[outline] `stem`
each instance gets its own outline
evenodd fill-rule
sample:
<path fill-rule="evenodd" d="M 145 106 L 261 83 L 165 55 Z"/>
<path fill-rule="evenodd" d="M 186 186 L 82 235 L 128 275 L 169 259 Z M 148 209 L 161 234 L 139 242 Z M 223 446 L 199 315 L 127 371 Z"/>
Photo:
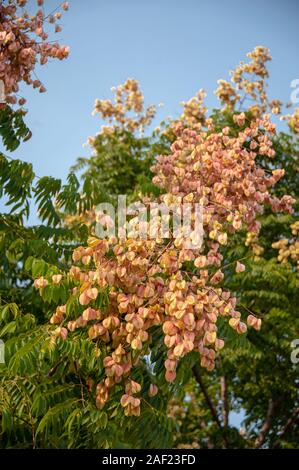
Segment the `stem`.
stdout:
<path fill-rule="evenodd" d="M 52 377 L 56 372 L 59 366 L 63 363 L 66 358 L 66 356 L 65 356 L 57 362 L 50 370 L 48 373 L 48 377 Z"/>

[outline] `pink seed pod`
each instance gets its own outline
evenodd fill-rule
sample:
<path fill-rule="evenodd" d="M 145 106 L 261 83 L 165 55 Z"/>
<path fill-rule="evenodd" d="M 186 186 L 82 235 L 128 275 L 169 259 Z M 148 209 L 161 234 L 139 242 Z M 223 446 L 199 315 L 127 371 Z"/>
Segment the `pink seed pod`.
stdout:
<path fill-rule="evenodd" d="M 148 395 L 151 397 L 155 397 L 153 396 L 157 395 L 158 391 L 158 389 L 157 385 L 153 384 L 151 384 L 149 388 Z"/>

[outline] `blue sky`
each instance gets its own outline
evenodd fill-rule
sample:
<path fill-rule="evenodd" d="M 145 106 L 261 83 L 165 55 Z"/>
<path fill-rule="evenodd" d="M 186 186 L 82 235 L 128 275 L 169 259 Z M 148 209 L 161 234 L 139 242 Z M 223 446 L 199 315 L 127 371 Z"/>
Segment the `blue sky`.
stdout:
<path fill-rule="evenodd" d="M 27 121 L 33 133 L 32 139 L 19 147 L 14 156 L 33 163 L 35 171 L 39 176 L 50 175 L 64 179 L 77 156 L 89 155 L 89 150 L 81 147 L 88 136 L 96 134 L 101 123 L 98 117 L 92 117 L 91 112 L 95 98 L 111 98 L 110 88 L 133 76 L 140 81 L 147 104 L 164 102 L 164 107 L 159 110 L 157 121 L 168 115 L 176 116 L 180 111 L 180 101 L 190 98 L 202 86 L 208 94 L 207 103 L 210 109 L 217 103 L 213 94 L 218 78 L 229 78 L 228 72 L 255 46 L 260 44 L 270 47 L 272 54 L 270 96 L 289 100 L 291 79 L 299 78 L 298 45 L 299 2 L 295 0 L 225 0 L 70 0 L 70 10 L 62 16 L 63 31 L 57 35 L 61 43 L 71 46 L 71 56 L 65 61 L 51 61 L 37 72 L 47 89 L 47 93 L 41 94 L 27 86 L 21 89 L 28 100 L 28 110 Z M 57 6 L 59 0 L 45 0 L 47 11 Z M 34 7 L 36 0 L 29 0 L 30 7 Z"/>

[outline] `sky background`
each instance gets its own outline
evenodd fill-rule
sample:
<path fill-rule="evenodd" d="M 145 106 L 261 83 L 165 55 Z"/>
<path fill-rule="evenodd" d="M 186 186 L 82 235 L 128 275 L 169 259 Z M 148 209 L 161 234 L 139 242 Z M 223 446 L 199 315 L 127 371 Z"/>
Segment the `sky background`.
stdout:
<path fill-rule="evenodd" d="M 228 79 L 230 70 L 245 58 L 245 54 L 257 45 L 264 45 L 270 48 L 273 59 L 271 65 L 270 96 L 288 101 L 291 93 L 290 82 L 299 77 L 298 44 L 299 18 L 299 0 L 293 0 L 133 0 L 69 0 L 70 8 L 62 17 L 63 32 L 52 36 L 71 48 L 70 58 L 63 61 L 52 60 L 38 71 L 38 76 L 47 88 L 47 93 L 41 94 L 27 86 L 22 86 L 22 93 L 28 100 L 27 106 L 29 111 L 26 120 L 33 133 L 31 140 L 22 144 L 13 156 L 33 163 L 35 172 L 40 176 L 49 175 L 65 179 L 70 167 L 78 156 L 89 156 L 90 149 L 82 147 L 88 136 L 96 134 L 101 124 L 98 116 L 91 117 L 94 102 L 96 98 L 108 99 L 112 96 L 110 88 L 123 82 L 129 77 L 138 79 L 144 92 L 146 104 L 164 103 L 164 108 L 159 108 L 156 123 L 169 115 L 174 117 L 180 115 L 180 101 L 189 99 L 199 88 L 204 88 L 208 95 L 206 101 L 210 109 L 218 103 L 213 93 L 219 78 Z M 59 0 L 45 0 L 46 13 L 59 5 Z M 28 0 L 30 9 L 35 10 L 36 0 Z"/>
<path fill-rule="evenodd" d="M 38 76 L 47 88 L 47 93 L 41 94 L 29 87 L 22 87 L 22 93 L 28 100 L 28 113 L 26 121 L 33 133 L 32 138 L 17 149 L 12 156 L 33 163 L 35 173 L 40 176 L 51 175 L 65 180 L 71 166 L 79 156 L 88 156 L 91 150 L 82 147 L 88 136 L 96 134 L 102 124 L 98 117 L 91 116 L 95 98 L 111 98 L 111 86 L 121 84 L 129 77 L 139 79 L 147 104 L 164 103 L 164 107 L 159 109 L 156 124 L 168 115 L 175 117 L 180 113 L 180 101 L 189 99 L 200 87 L 207 91 L 206 103 L 210 109 L 218 104 L 213 94 L 218 78 L 228 79 L 230 71 L 257 45 L 270 47 L 273 60 L 270 67 L 271 77 L 269 91 L 271 97 L 289 101 L 291 91 L 290 84 L 293 79 L 299 78 L 298 43 L 299 19 L 299 0 L 81 0 L 70 0 L 70 10 L 64 13 L 62 19 L 63 31 L 54 37 L 62 44 L 70 45 L 71 50 L 70 57 L 62 62 L 53 60 L 38 71 Z M 59 4 L 59 0 L 45 0 L 46 11 L 51 11 Z M 242 418 L 242 414 L 231 416 L 232 422 L 238 426 Z M 35 10 L 36 0 L 29 0 L 30 9 Z M 37 220 L 34 214 L 31 220 Z"/>

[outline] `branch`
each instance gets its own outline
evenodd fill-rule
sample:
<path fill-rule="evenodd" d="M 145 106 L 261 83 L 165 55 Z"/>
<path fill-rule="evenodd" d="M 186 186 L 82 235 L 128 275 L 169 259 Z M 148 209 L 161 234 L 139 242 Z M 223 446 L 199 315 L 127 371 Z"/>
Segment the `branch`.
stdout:
<path fill-rule="evenodd" d="M 202 379 L 199 366 L 197 364 L 192 367 L 193 374 L 196 380 L 200 386 L 202 392 L 204 396 L 210 410 L 213 418 L 215 422 L 218 426 L 219 428 L 223 428 L 217 414 L 216 410 L 213 404 L 205 386 Z"/>
<path fill-rule="evenodd" d="M 212 417 L 215 422 L 221 431 L 223 431 L 223 428 L 221 423 L 218 417 L 216 409 L 209 395 L 204 383 L 203 382 L 201 374 L 200 367 L 198 364 L 195 364 L 192 369 L 193 374 L 196 380 L 200 387 L 205 399 L 208 406 L 211 412 Z M 223 439 L 226 447 L 228 447 L 228 442 L 226 437 L 223 433 Z"/>
<path fill-rule="evenodd" d="M 275 401 L 271 398 L 269 401 L 268 408 L 266 416 L 266 418 L 263 425 L 262 426 L 260 433 L 255 442 L 255 447 L 258 448 L 262 446 L 265 441 L 271 427 L 274 416 L 275 411 L 279 401 Z"/>
<path fill-rule="evenodd" d="M 227 384 L 226 376 L 224 375 L 220 377 L 221 394 L 222 408 L 223 423 L 224 427 L 228 427 L 229 417 L 229 405 L 228 401 Z"/>
<path fill-rule="evenodd" d="M 279 448 L 280 446 L 280 441 L 287 433 L 295 423 L 298 417 L 299 413 L 299 407 L 297 407 L 293 412 L 290 417 L 287 421 L 285 426 L 281 433 L 279 434 L 278 439 L 275 443 L 273 447 L 275 448 Z"/>
<path fill-rule="evenodd" d="M 227 428 L 229 423 L 229 409 L 228 390 L 227 379 L 224 370 L 222 359 L 220 355 L 219 356 L 219 361 L 222 372 L 222 376 L 220 378 L 220 397 L 222 404 L 222 412 L 223 424 L 224 428 Z"/>
<path fill-rule="evenodd" d="M 66 356 L 63 356 L 50 370 L 48 373 L 48 377 L 52 377 L 56 372 L 59 366 L 63 363 L 66 358 Z"/>

